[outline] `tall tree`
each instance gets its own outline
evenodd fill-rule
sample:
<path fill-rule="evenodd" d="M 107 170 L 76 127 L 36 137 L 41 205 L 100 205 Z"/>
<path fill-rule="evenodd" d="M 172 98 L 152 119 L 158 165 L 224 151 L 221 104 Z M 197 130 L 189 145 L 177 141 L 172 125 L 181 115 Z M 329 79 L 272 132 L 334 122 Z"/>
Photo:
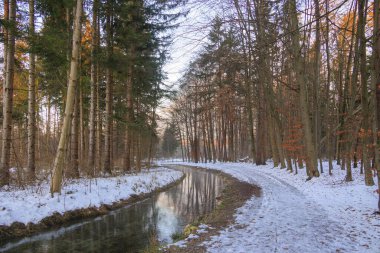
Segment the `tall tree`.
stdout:
<path fill-rule="evenodd" d="M 10 176 L 9 171 L 10 165 L 10 161 L 12 138 L 12 122 L 13 100 L 14 73 L 15 57 L 15 47 L 16 25 L 16 11 L 17 5 L 16 0 L 10 0 L 9 15 L 9 23 L 6 29 L 7 36 L 8 38 L 7 42 L 6 57 L 6 65 L 5 82 L 3 88 L 3 118 L 2 141 L 1 159 L 0 168 L 0 186 L 9 184 Z"/>
<path fill-rule="evenodd" d="M 310 112 L 307 95 L 307 81 L 305 77 L 303 62 L 301 55 L 300 41 L 298 20 L 297 16 L 296 1 L 294 0 L 287 0 L 286 5 L 289 22 L 289 30 L 291 34 L 291 42 L 290 49 L 294 62 L 295 70 L 295 77 L 299 91 L 299 107 L 301 112 L 302 126 L 306 151 L 306 159 L 309 178 L 316 176 L 319 176 L 317 165 L 317 159 L 310 119 Z"/>
<path fill-rule="evenodd" d="M 75 92 L 78 79 L 78 69 L 79 59 L 81 27 L 82 5 L 82 0 L 77 0 L 76 3 L 74 25 L 73 31 L 72 54 L 70 65 L 70 71 L 66 102 L 65 111 L 62 128 L 57 151 L 55 158 L 53 167 L 53 171 L 50 188 L 51 194 L 60 193 L 61 191 L 62 182 L 63 166 L 65 151 L 70 131 L 70 124 L 71 124 L 75 98 Z"/>
<path fill-rule="evenodd" d="M 374 146 L 376 150 L 375 153 L 375 167 L 377 171 L 378 187 L 378 194 L 379 198 L 378 203 L 378 208 L 380 212 L 380 170 L 379 143 L 380 113 L 380 1 L 375 0 L 373 5 L 373 9 L 374 25 L 373 29 L 372 68 L 372 77 L 373 87 L 375 92 L 374 97 L 374 109 L 375 115 L 374 126 L 374 142 L 375 140 Z"/>
<path fill-rule="evenodd" d="M 113 9 L 113 5 L 111 0 L 108 0 L 106 8 L 106 47 L 107 61 L 106 76 L 106 115 L 105 138 L 105 146 L 104 150 L 105 154 L 104 159 L 104 171 L 109 174 L 111 173 L 112 161 L 111 162 L 112 155 L 111 157 L 112 147 L 112 143 L 113 113 L 113 73 L 111 63 L 113 52 L 113 45 L 112 47 L 113 39 L 113 34 L 112 23 L 113 19 L 112 15 Z"/>
<path fill-rule="evenodd" d="M 320 102 L 319 98 L 320 82 L 320 72 L 321 66 L 320 68 L 321 55 L 320 50 L 321 52 L 321 34 L 320 30 L 321 26 L 320 15 L 320 5 L 319 0 L 314 0 L 315 16 L 315 27 L 316 25 L 315 32 L 315 59 L 314 65 L 315 63 L 314 69 L 315 69 L 314 73 L 313 92 L 314 112 L 313 110 L 314 128 L 313 126 L 314 132 L 314 139 L 315 149 L 318 156 L 320 148 L 319 141 L 320 143 L 320 134 L 321 130 L 320 123 L 321 118 L 320 117 Z M 321 165 L 321 173 L 323 172 L 323 168 Z"/>
<path fill-rule="evenodd" d="M 95 122 L 96 116 L 96 109 L 95 111 L 96 103 L 96 91 L 97 85 L 96 60 L 95 60 L 97 49 L 97 32 L 98 26 L 97 28 L 98 14 L 98 4 L 99 6 L 98 0 L 93 0 L 92 13 L 93 13 L 92 17 L 91 50 L 91 70 L 90 99 L 90 105 L 89 128 L 89 154 L 88 158 L 89 164 L 89 168 L 94 175 L 95 157 L 96 145 L 95 132 L 96 120 Z"/>
<path fill-rule="evenodd" d="M 34 11 L 35 7 L 34 4 L 34 0 L 29 0 L 29 36 L 31 51 L 29 54 L 29 66 L 28 99 L 28 167 L 27 165 L 30 175 L 30 179 L 34 181 L 35 175 L 35 151 L 36 129 L 36 87 L 35 58 L 35 54 L 32 46 L 34 42 L 35 30 L 35 22 Z"/>
<path fill-rule="evenodd" d="M 359 40 L 359 45 L 360 65 L 361 89 L 361 97 L 363 116 L 363 121 L 362 126 L 363 126 L 362 149 L 362 160 L 364 168 L 365 174 L 365 181 L 366 185 L 374 185 L 372 174 L 371 164 L 369 156 L 369 152 L 368 148 L 370 131 L 369 116 L 370 111 L 369 105 L 367 81 L 367 73 L 366 48 L 365 25 L 367 4 L 367 0 L 358 0 L 358 29 L 357 29 Z"/>

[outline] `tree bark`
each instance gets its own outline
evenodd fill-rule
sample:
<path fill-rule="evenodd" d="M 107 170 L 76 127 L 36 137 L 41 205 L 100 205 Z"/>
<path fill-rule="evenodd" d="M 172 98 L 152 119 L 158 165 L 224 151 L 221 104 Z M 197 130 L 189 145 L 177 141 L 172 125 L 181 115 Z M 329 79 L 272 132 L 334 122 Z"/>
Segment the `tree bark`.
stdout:
<path fill-rule="evenodd" d="M 97 174 L 100 170 L 101 172 L 102 160 L 102 120 L 100 104 L 99 82 L 99 67 L 97 64 L 97 68 L 96 81 L 97 79 L 96 86 L 96 120 L 96 141 L 97 139 L 96 146 L 96 160 L 97 164 L 96 169 L 97 167 L 95 174 Z"/>
<path fill-rule="evenodd" d="M 294 61 L 295 67 L 295 73 L 297 85 L 299 88 L 299 102 L 303 127 L 304 139 L 305 146 L 306 150 L 307 169 L 309 173 L 309 177 L 319 177 L 319 172 L 317 166 L 317 160 L 311 125 L 310 116 L 309 118 L 310 112 L 309 105 L 307 99 L 307 81 L 305 77 L 302 60 L 301 53 L 300 40 L 298 22 L 295 0 L 289 0 L 288 2 L 290 25 L 290 31 L 292 32 L 291 39 L 292 41 L 291 50 Z"/>
<path fill-rule="evenodd" d="M 330 89 L 331 75 L 330 58 L 329 37 L 329 30 L 330 32 L 329 25 L 329 16 L 330 15 L 326 14 L 326 34 L 325 32 L 326 50 L 327 74 L 326 89 L 325 87 L 326 93 L 326 107 L 325 111 L 327 116 L 325 118 L 327 125 L 326 129 L 327 143 L 326 145 L 327 147 L 328 164 L 329 168 L 329 175 L 332 175 L 333 166 L 332 161 L 333 160 L 331 136 L 331 127 L 330 118 L 328 113 L 330 109 Z M 326 13 L 330 12 L 329 11 L 329 0 L 325 0 L 325 5 Z"/>
<path fill-rule="evenodd" d="M 74 103 L 75 96 L 75 92 L 78 76 L 78 65 L 79 59 L 81 26 L 82 4 L 82 0 L 77 0 L 76 5 L 75 19 L 74 24 L 73 35 L 72 54 L 70 66 L 70 75 L 67 93 L 67 96 L 65 109 L 65 113 L 63 121 L 62 131 L 60 137 L 58 148 L 54 162 L 53 169 L 53 173 L 50 187 L 50 191 L 53 197 L 53 193 L 60 193 L 62 184 L 63 165 L 64 159 L 65 149 L 70 131 L 70 126 Z"/>
<path fill-rule="evenodd" d="M 79 149 L 78 151 L 79 145 L 79 95 L 78 88 L 80 87 L 76 86 L 75 96 L 74 107 L 73 112 L 71 128 L 71 134 L 70 155 L 70 167 L 68 172 L 66 173 L 68 178 L 79 178 Z"/>
<path fill-rule="evenodd" d="M 113 110 L 113 97 L 112 93 L 113 87 L 113 79 L 111 66 L 112 52 L 112 12 L 111 8 L 112 4 L 110 0 L 108 0 L 107 4 L 106 17 L 106 22 L 107 44 L 106 42 L 107 51 L 108 65 L 106 71 L 106 117 L 105 140 L 105 147 L 104 154 L 105 152 L 104 163 L 104 172 L 111 174 L 111 163 L 112 141 L 111 134 L 112 136 Z"/>
<path fill-rule="evenodd" d="M 319 140 L 320 138 L 320 114 L 319 103 L 320 103 L 319 99 L 320 77 L 320 61 L 321 55 L 320 51 L 321 51 L 320 18 L 320 11 L 319 0 L 314 0 L 315 10 L 316 29 L 315 36 L 315 65 L 314 80 L 313 84 L 314 92 L 313 90 L 314 96 L 314 141 L 317 158 L 320 154 Z M 320 173 L 323 173 L 322 169 Z"/>
<path fill-rule="evenodd" d="M 7 61 L 7 56 L 8 42 L 9 36 L 8 38 L 9 32 L 9 28 L 7 28 L 3 27 L 4 37 L 3 58 L 4 56 L 4 80 L 6 79 Z M 5 22 L 9 22 L 9 0 L 4 0 L 4 20 Z"/>
<path fill-rule="evenodd" d="M 130 62 L 128 66 L 128 70 L 126 88 L 126 102 L 127 107 L 126 118 L 126 122 L 125 143 L 124 166 L 124 171 L 130 171 L 131 169 L 131 154 L 132 148 L 131 150 L 132 142 L 132 135 L 133 113 L 133 67 L 134 49 L 132 48 L 129 50 Z"/>
<path fill-rule="evenodd" d="M 31 52 L 29 54 L 29 65 L 28 100 L 28 162 L 27 166 L 29 174 L 29 180 L 34 180 L 36 175 L 35 170 L 35 152 L 36 130 L 36 105 L 35 82 L 35 56 L 33 47 L 35 31 L 34 16 L 34 0 L 29 0 L 29 30 L 30 48 Z"/>
<path fill-rule="evenodd" d="M 9 184 L 10 176 L 9 172 L 10 162 L 10 155 L 12 139 L 12 122 L 13 100 L 14 71 L 15 53 L 15 44 L 16 22 L 16 0 L 11 0 L 10 3 L 9 19 L 10 23 L 10 27 L 7 28 L 7 36 L 8 36 L 6 53 L 7 51 L 6 62 L 6 69 L 5 82 L 3 88 L 3 121 L 2 144 L 1 156 L 0 173 L 0 186 L 7 185 Z"/>
<path fill-rule="evenodd" d="M 362 149 L 363 154 L 362 161 L 364 166 L 365 178 L 365 184 L 369 186 L 374 185 L 372 174 L 372 170 L 370 163 L 368 146 L 369 142 L 369 135 L 370 131 L 369 120 L 369 104 L 367 84 L 366 58 L 366 47 L 365 28 L 365 24 L 366 16 L 365 12 L 367 5 L 367 0 L 359 0 L 358 3 L 358 30 L 357 28 L 360 43 L 359 44 L 360 66 L 361 85 L 362 89 L 361 97 L 363 122 L 362 124 L 363 128 Z"/>
<path fill-rule="evenodd" d="M 96 79 L 96 71 L 95 54 L 97 46 L 97 37 L 96 39 L 97 33 L 97 18 L 98 4 L 98 0 L 94 0 L 93 3 L 92 27 L 91 40 L 91 51 L 90 84 L 90 109 L 89 114 L 90 112 L 89 119 L 89 147 L 88 162 L 90 173 L 93 176 L 95 173 L 95 161 L 96 141 L 95 137 L 96 115 L 95 106 L 96 108 L 96 90 L 97 86 Z"/>
<path fill-rule="evenodd" d="M 373 8 L 374 16 L 373 44 L 373 48 L 372 63 L 373 64 L 372 75 L 373 87 L 376 93 L 374 97 L 375 116 L 374 125 L 374 137 L 375 157 L 376 161 L 375 162 L 375 166 L 377 171 L 378 187 L 378 194 L 379 198 L 378 203 L 378 208 L 380 212 L 380 171 L 379 150 L 378 152 L 379 144 L 379 137 L 378 132 L 379 134 L 380 120 L 380 5 L 379 0 L 375 0 Z"/>

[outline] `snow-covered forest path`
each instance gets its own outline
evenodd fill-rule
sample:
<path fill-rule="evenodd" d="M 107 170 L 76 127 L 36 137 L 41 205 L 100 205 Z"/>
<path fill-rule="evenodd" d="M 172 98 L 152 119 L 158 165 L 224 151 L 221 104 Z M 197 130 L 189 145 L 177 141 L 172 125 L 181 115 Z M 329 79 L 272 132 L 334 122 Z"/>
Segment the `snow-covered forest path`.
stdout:
<path fill-rule="evenodd" d="M 307 199 L 301 192 L 294 187 L 279 179 L 264 174 L 254 170 L 245 170 L 230 168 L 224 169 L 224 171 L 251 183 L 259 185 L 262 189 L 264 195 L 259 200 L 253 199 L 240 210 L 239 219 L 240 223 L 247 226 L 236 226 L 232 229 L 222 233 L 222 235 L 213 242 L 211 252 L 218 252 L 220 247 L 229 250 L 225 252 L 246 252 L 245 249 L 250 248 L 254 249 L 258 252 L 327 252 L 327 247 L 333 251 L 340 248 L 340 245 L 347 245 L 342 251 L 352 252 L 357 244 L 349 238 L 344 238 L 341 233 L 343 229 L 336 222 L 326 219 L 326 211 L 312 201 Z"/>
<path fill-rule="evenodd" d="M 378 242 L 380 237 L 379 219 L 375 217 L 372 222 L 377 223 L 372 227 L 360 218 L 364 214 L 359 212 L 354 215 L 351 220 L 347 220 L 348 213 L 339 215 L 341 208 L 351 208 L 340 205 L 341 191 L 330 191 L 328 186 L 325 187 L 321 184 L 314 184 L 316 194 L 324 201 L 331 202 L 327 195 L 335 195 L 337 206 L 332 210 L 309 196 L 310 191 L 303 191 L 297 187 L 297 183 L 285 181 L 281 178 L 282 174 L 295 178 L 299 177 L 287 173 L 284 169 L 281 174 L 277 169 L 273 170 L 268 166 L 259 167 L 251 165 L 232 163 L 228 164 L 203 164 L 198 166 L 220 170 L 244 181 L 260 186 L 263 194 L 260 198 L 253 197 L 243 206 L 236 211 L 236 223 L 222 231 L 220 235 L 212 237 L 211 241 L 203 243 L 207 246 L 209 252 L 257 252 L 261 253 L 270 252 L 308 252 L 312 253 L 319 252 L 379 252 L 380 246 Z M 357 201 L 353 201 L 351 205 L 355 206 Z M 277 172 L 276 176 L 273 172 Z"/>

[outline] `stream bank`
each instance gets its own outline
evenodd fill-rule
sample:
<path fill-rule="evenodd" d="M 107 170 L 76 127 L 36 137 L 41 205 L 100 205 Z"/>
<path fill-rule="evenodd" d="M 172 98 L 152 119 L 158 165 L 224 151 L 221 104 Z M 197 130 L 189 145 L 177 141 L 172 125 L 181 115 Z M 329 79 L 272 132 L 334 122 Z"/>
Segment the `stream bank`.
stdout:
<path fill-rule="evenodd" d="M 234 224 L 236 209 L 244 205 L 245 202 L 253 196 L 257 197 L 261 197 L 261 190 L 258 186 L 245 182 L 239 180 L 226 173 L 217 170 L 207 169 L 199 167 L 195 167 L 196 169 L 205 170 L 211 173 L 218 174 L 224 178 L 225 186 L 220 196 L 217 196 L 218 204 L 214 210 L 204 216 L 201 216 L 190 224 L 189 227 L 194 227 L 194 230 L 200 229 L 199 225 L 202 224 L 201 227 L 207 224 L 205 229 L 201 229 L 203 233 L 196 233 L 196 236 L 191 236 L 177 244 L 177 243 L 172 244 L 164 248 L 156 252 L 179 253 L 194 253 L 192 252 L 202 253 L 207 251 L 206 247 L 202 244 L 206 241 L 209 241 L 211 237 L 219 234 L 222 229 Z M 153 248 L 151 251 L 145 251 L 151 253 L 156 251 Z M 185 238 L 184 234 L 182 237 Z"/>
<path fill-rule="evenodd" d="M 18 221 L 16 221 L 9 225 L 0 225 L 0 246 L 9 240 L 29 236 L 46 231 L 57 229 L 63 226 L 68 226 L 73 223 L 107 214 L 111 211 L 130 205 L 151 197 L 156 194 L 167 190 L 173 187 L 179 183 L 186 177 L 184 173 L 181 177 L 175 178 L 169 183 L 163 186 L 154 189 L 148 192 L 143 192 L 136 194 L 131 194 L 126 198 L 122 198 L 116 201 L 109 203 L 100 204 L 99 206 L 92 205 L 87 207 L 70 210 L 63 212 L 55 212 L 51 215 L 44 217 L 38 222 L 29 222 L 25 223 Z M 40 208 L 44 208 L 42 204 Z"/>
<path fill-rule="evenodd" d="M 218 198 L 224 188 L 225 180 L 221 175 L 204 170 L 199 170 L 181 166 L 176 166 L 177 173 L 183 173 L 187 176 L 179 183 L 165 191 L 152 195 L 151 197 L 112 211 L 99 217 L 86 219 L 67 226 L 63 226 L 58 229 L 54 229 L 28 237 L 15 240 L 11 240 L 0 246 L 0 252 L 42 252 L 120 252 L 139 252 L 151 243 L 152 234 L 156 236 L 161 244 L 173 243 L 172 235 L 181 232 L 185 226 L 199 217 L 204 217 L 217 206 Z"/>

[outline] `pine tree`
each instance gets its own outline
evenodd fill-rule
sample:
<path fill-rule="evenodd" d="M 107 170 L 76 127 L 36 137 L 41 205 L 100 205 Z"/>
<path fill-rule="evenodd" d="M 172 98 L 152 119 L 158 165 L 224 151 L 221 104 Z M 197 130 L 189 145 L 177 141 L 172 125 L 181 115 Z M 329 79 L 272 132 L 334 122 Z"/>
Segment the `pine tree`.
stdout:
<path fill-rule="evenodd" d="M 9 172 L 10 166 L 11 146 L 12 142 L 12 122 L 13 100 L 14 73 L 15 57 L 15 48 L 16 20 L 16 12 L 17 4 L 16 0 L 10 0 L 9 11 L 9 23 L 6 29 L 7 36 L 6 51 L 6 62 L 5 83 L 3 89 L 3 119 L 2 142 L 1 160 L 0 167 L 0 186 L 7 185 L 10 183 L 10 176 Z"/>

